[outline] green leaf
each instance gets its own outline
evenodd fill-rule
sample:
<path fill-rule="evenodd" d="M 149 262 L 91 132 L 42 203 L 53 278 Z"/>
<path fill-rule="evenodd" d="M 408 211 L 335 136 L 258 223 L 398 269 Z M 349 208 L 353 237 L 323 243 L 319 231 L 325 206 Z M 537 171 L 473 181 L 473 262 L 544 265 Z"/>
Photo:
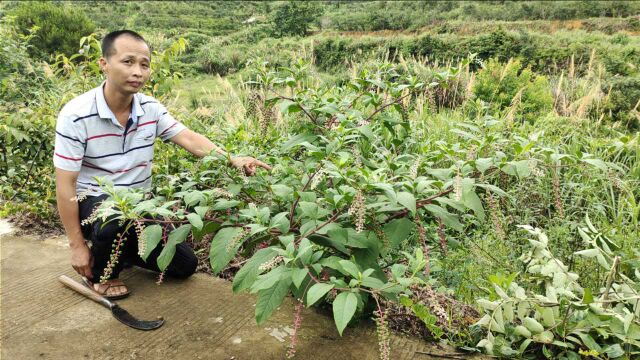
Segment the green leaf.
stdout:
<path fill-rule="evenodd" d="M 292 277 L 293 283 L 296 287 L 298 289 L 306 277 L 309 271 L 305 268 L 296 268 L 294 269 L 293 270 Z"/>
<path fill-rule="evenodd" d="M 291 195 L 293 194 L 293 190 L 291 187 L 284 185 L 278 184 L 274 184 L 276 185 L 271 185 L 271 189 L 274 195 L 278 197 L 286 199 L 287 198 Z"/>
<path fill-rule="evenodd" d="M 229 245 L 230 241 L 233 240 L 243 232 L 243 229 L 239 227 L 231 227 L 229 228 L 224 228 L 219 231 L 211 241 L 210 252 L 209 258 L 213 273 L 216 274 L 220 272 L 233 258 L 237 250 L 241 243 L 241 240 L 235 242 L 237 244 Z M 227 250 L 228 246 L 231 249 Z"/>
<path fill-rule="evenodd" d="M 208 206 L 198 206 L 194 208 L 195 212 L 202 218 L 204 218 L 207 212 L 209 211 L 210 207 Z"/>
<path fill-rule="evenodd" d="M 416 210 L 416 200 L 413 194 L 412 194 L 408 192 L 398 192 L 397 195 L 397 202 L 399 203 L 411 211 L 412 214 L 415 214 Z"/>
<path fill-rule="evenodd" d="M 258 293 L 258 300 L 257 300 L 255 313 L 257 324 L 262 325 L 271 315 L 276 308 L 281 304 L 288 292 L 292 281 L 291 277 L 285 277 L 279 281 L 273 286 L 270 288 L 262 290 Z"/>
<path fill-rule="evenodd" d="M 290 100 L 283 100 L 279 105 L 279 107 L 280 111 L 284 114 L 297 112 L 302 111 L 302 109 L 300 105 Z"/>
<path fill-rule="evenodd" d="M 582 302 L 584 304 L 588 304 L 586 305 L 593 303 L 594 299 L 591 291 L 590 288 L 584 288 L 584 292 Z"/>
<path fill-rule="evenodd" d="M 274 258 L 277 254 L 272 248 L 259 249 L 236 274 L 234 277 L 232 287 L 233 292 L 236 293 L 250 288 L 257 278 L 259 273 L 259 266 Z"/>
<path fill-rule="evenodd" d="M 185 240 L 191 230 L 191 225 L 187 224 L 188 225 L 183 225 L 178 228 L 174 230 L 169 234 L 167 242 L 164 246 L 162 251 L 157 259 L 157 265 L 161 271 L 165 271 L 168 266 L 171 262 L 175 254 L 177 245 Z"/>
<path fill-rule="evenodd" d="M 213 206 L 213 210 L 225 210 L 229 208 L 236 207 L 239 203 L 240 205 L 240 201 L 234 200 L 223 200 L 216 202 L 217 203 Z"/>
<path fill-rule="evenodd" d="M 437 217 L 441 218 L 445 225 L 454 229 L 458 231 L 462 231 L 463 226 L 458 220 L 457 216 L 448 212 L 441 207 L 433 204 L 428 204 L 424 206 L 424 209 L 430 212 Z"/>
<path fill-rule="evenodd" d="M 283 266 L 279 266 L 267 273 L 259 276 L 252 286 L 250 292 L 253 293 L 270 288 L 283 277 L 291 277 L 291 269 L 287 268 Z"/>
<path fill-rule="evenodd" d="M 281 231 L 283 234 L 288 232 L 290 228 L 290 222 L 288 218 L 288 212 L 281 212 L 272 217 L 270 221 L 270 228 L 275 228 Z"/>
<path fill-rule="evenodd" d="M 204 224 L 200 216 L 196 213 L 190 213 L 186 215 L 186 216 L 189 221 L 196 229 L 201 230 Z"/>
<path fill-rule="evenodd" d="M 311 306 L 321 298 L 329 291 L 334 288 L 334 284 L 320 283 L 316 283 L 308 289 L 307 296 L 307 306 Z"/>
<path fill-rule="evenodd" d="M 355 313 L 357 306 L 357 297 L 354 293 L 350 292 L 341 292 L 335 299 L 333 303 L 333 311 L 334 319 L 335 323 L 340 335 L 342 336 L 343 331 L 349 322 L 353 317 Z"/>
<path fill-rule="evenodd" d="M 284 151 L 290 150 L 292 148 L 304 142 L 311 142 L 315 140 L 316 136 L 312 134 L 308 134 L 302 133 L 304 134 L 299 134 L 294 136 L 291 138 L 281 146 L 281 150 Z"/>
<path fill-rule="evenodd" d="M 415 223 L 409 220 L 405 217 L 401 218 L 395 219 L 386 224 L 383 229 L 384 232 L 389 241 L 391 248 L 395 248 L 412 233 L 415 227 Z"/>
<path fill-rule="evenodd" d="M 143 232 L 143 235 L 145 243 L 145 251 L 141 258 L 146 261 L 151 252 L 156 248 L 162 237 L 162 228 L 159 224 L 155 224 L 146 227 Z"/>
<path fill-rule="evenodd" d="M 358 278 L 359 270 L 356 264 L 348 260 L 343 260 L 339 261 L 339 263 L 344 270 L 350 275 L 354 278 Z"/>
<path fill-rule="evenodd" d="M 602 349 L 598 343 L 589 335 L 584 333 L 579 332 L 575 333 L 579 336 L 585 346 L 591 350 L 594 350 L 601 354 L 602 350 Z"/>

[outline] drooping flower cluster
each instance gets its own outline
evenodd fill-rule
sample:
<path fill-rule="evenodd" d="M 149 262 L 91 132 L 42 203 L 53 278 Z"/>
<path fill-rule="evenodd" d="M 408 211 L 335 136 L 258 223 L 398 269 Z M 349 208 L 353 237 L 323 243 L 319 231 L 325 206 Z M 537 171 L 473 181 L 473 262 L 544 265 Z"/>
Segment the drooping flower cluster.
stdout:
<path fill-rule="evenodd" d="M 134 224 L 138 242 L 138 254 L 139 256 L 143 256 L 145 254 L 146 250 L 146 239 L 144 231 L 145 228 L 142 222 L 138 220 L 136 220 Z"/>
<path fill-rule="evenodd" d="M 380 359 L 385 360 L 390 359 L 390 334 L 387 322 L 387 313 L 381 310 L 374 311 L 375 318 L 373 319 L 376 325 L 376 330 L 378 339 L 379 353 Z"/>
<path fill-rule="evenodd" d="M 496 237 L 502 241 L 505 237 L 505 233 L 503 227 L 502 227 L 500 207 L 498 202 L 493 196 L 490 192 L 487 192 L 486 197 L 487 202 L 489 207 L 491 219 L 496 233 Z"/>
<path fill-rule="evenodd" d="M 304 307 L 303 302 L 299 301 L 294 310 L 294 315 L 293 330 L 291 334 L 290 344 L 289 344 L 286 356 L 290 359 L 295 357 L 296 352 L 297 338 L 297 334 L 299 329 L 301 325 L 302 317 L 302 311 Z"/>
<path fill-rule="evenodd" d="M 262 264 L 257 269 L 261 272 L 267 272 L 271 270 L 276 267 L 279 263 L 283 261 L 284 258 L 280 255 L 278 255 L 272 259 Z"/>
<path fill-rule="evenodd" d="M 361 154 L 359 149 L 355 146 L 352 147 L 352 151 L 354 158 L 354 166 L 358 168 L 362 168 Z"/>
<path fill-rule="evenodd" d="M 454 180 L 454 197 L 456 201 L 460 201 L 462 197 L 462 178 L 460 172 L 458 171 Z"/>
<path fill-rule="evenodd" d="M 213 189 L 212 190 L 213 194 L 219 197 L 223 197 L 229 199 L 233 197 L 233 194 L 232 194 L 226 190 L 221 188 L 215 188 Z"/>
<path fill-rule="evenodd" d="M 559 176 L 559 171 L 558 167 L 555 167 L 553 173 L 553 179 L 552 183 L 556 210 L 558 215 L 561 219 L 564 218 L 564 210 L 561 197 L 560 181 Z"/>
<path fill-rule="evenodd" d="M 118 233 L 116 242 L 112 246 L 112 250 L 108 264 L 104 270 L 103 274 L 100 278 L 100 282 L 104 284 L 105 282 L 109 280 L 113 272 L 113 270 L 117 264 L 122 251 L 122 246 L 126 238 L 124 234 Z"/>
<path fill-rule="evenodd" d="M 241 232 L 240 232 L 230 240 L 227 244 L 225 249 L 227 253 L 231 252 L 237 245 L 238 243 L 242 241 L 242 239 L 250 233 L 250 229 L 245 229 L 243 228 Z"/>
<path fill-rule="evenodd" d="M 99 214 L 99 207 L 95 207 L 91 214 L 88 217 L 81 221 L 81 226 L 85 226 L 93 223 L 98 220 Z"/>
<path fill-rule="evenodd" d="M 422 160 L 418 157 L 415 161 L 413 165 L 411 167 L 409 171 L 409 174 L 410 178 L 414 179 L 418 176 L 418 172 L 421 161 Z"/>
<path fill-rule="evenodd" d="M 365 215 L 366 211 L 364 197 L 361 190 L 357 190 L 356 194 L 348 211 L 348 215 L 350 215 L 353 219 L 357 232 L 361 232 L 364 228 Z"/>
<path fill-rule="evenodd" d="M 529 161 L 528 166 L 529 164 L 529 170 L 534 177 L 539 178 L 544 177 L 545 175 L 544 171 L 543 171 L 537 166 L 537 162 L 535 161 Z"/>
<path fill-rule="evenodd" d="M 315 175 L 311 182 L 310 187 L 312 189 L 314 189 L 321 183 L 325 176 L 326 172 L 324 168 L 321 168 Z"/>
<path fill-rule="evenodd" d="M 430 251 L 427 242 L 426 229 L 425 229 L 419 216 L 416 216 L 414 221 L 416 225 L 420 242 L 423 248 L 424 257 L 426 261 L 425 267 L 423 271 L 425 276 L 428 277 L 430 273 L 430 269 L 429 262 Z"/>
<path fill-rule="evenodd" d="M 438 225 L 437 232 L 440 242 L 440 246 L 443 253 L 446 257 L 448 251 L 448 247 L 445 232 L 445 227 L 444 223 L 441 218 L 438 218 Z"/>

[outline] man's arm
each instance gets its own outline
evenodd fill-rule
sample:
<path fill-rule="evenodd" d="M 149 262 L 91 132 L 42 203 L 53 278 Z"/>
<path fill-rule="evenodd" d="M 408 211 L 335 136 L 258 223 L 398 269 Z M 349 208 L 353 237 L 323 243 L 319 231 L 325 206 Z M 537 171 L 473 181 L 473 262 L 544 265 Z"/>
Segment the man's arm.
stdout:
<path fill-rule="evenodd" d="M 214 151 L 224 157 L 229 157 L 230 164 L 235 167 L 244 171 L 249 176 L 254 175 L 256 170 L 256 166 L 258 166 L 268 170 L 272 170 L 270 166 L 262 162 L 251 157 L 237 157 L 231 158 L 227 153 L 204 136 L 189 129 L 185 129 L 169 139 L 174 143 L 182 147 L 196 156 L 203 157 Z"/>
<path fill-rule="evenodd" d="M 93 261 L 90 250 L 86 243 L 82 233 L 79 217 L 79 207 L 76 199 L 76 183 L 79 172 L 69 171 L 56 168 L 56 195 L 59 214 L 67 235 L 72 254 L 71 265 L 81 275 L 92 279 L 91 266 Z"/>

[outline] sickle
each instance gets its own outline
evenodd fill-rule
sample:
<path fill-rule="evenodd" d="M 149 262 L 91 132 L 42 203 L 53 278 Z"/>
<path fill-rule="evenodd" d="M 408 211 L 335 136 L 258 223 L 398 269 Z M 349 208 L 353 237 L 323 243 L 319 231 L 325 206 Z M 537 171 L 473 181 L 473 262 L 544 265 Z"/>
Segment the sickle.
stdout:
<path fill-rule="evenodd" d="M 61 275 L 58 280 L 63 283 L 63 284 L 88 298 L 103 305 L 111 310 L 114 317 L 124 324 L 133 328 L 141 330 L 153 330 L 162 326 L 164 322 L 163 318 L 159 316 L 158 320 L 147 321 L 143 320 L 139 320 L 134 317 L 125 310 L 101 295 L 77 282 L 65 275 Z"/>

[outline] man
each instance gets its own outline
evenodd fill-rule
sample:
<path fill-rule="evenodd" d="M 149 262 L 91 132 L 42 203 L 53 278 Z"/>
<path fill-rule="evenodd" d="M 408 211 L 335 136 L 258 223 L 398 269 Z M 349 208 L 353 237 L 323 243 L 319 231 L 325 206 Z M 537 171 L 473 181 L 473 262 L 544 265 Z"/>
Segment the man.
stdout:
<path fill-rule="evenodd" d="M 71 247 L 71 266 L 82 276 L 92 280 L 87 282 L 96 292 L 111 298 L 120 298 L 129 294 L 128 288 L 118 278 L 124 261 L 159 272 L 156 260 L 162 249 L 162 244 L 152 251 L 145 263 L 137 253 L 137 242 L 134 231 L 122 235 L 124 228 L 114 220 L 104 225 L 100 220 L 90 223 L 86 221 L 106 195 L 100 192 L 94 177 L 101 177 L 111 180 L 115 186 L 134 188 L 149 188 L 151 184 L 151 163 L 153 159 L 153 145 L 156 137 L 175 143 L 199 157 L 206 156 L 213 151 L 226 157 L 225 152 L 203 136 L 188 129 L 172 117 L 162 105 L 153 98 L 138 93 L 150 76 L 150 50 L 144 39 L 134 31 L 122 30 L 107 34 L 102 42 L 102 56 L 99 62 L 107 80 L 100 86 L 71 100 L 60 112 L 57 123 L 54 156 L 54 164 L 56 168 L 56 188 L 58 208 Z M 174 259 L 166 270 L 168 276 L 187 277 L 195 272 L 197 261 L 193 250 L 183 243 L 178 245 Z M 270 170 L 269 166 L 251 157 L 236 157 L 231 159 L 231 165 L 250 175 L 255 174 L 256 168 L 261 167 Z M 126 236 L 118 262 L 105 273 L 105 268 L 109 262 L 114 244 L 121 236 Z M 103 283 L 98 282 L 102 276 L 109 279 Z M 92 242 L 91 249 L 87 243 L 87 239 Z"/>

